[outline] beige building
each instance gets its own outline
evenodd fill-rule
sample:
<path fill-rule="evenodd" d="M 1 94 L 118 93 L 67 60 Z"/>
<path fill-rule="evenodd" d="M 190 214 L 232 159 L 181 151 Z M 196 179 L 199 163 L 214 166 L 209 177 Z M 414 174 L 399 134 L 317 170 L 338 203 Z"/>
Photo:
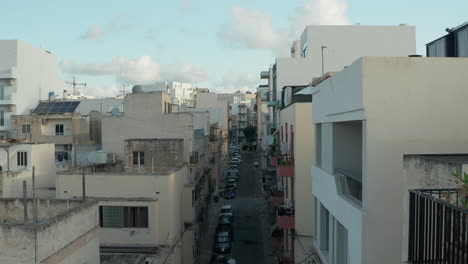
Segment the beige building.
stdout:
<path fill-rule="evenodd" d="M 311 95 L 306 93 L 307 88 L 301 87 L 287 87 L 284 91 L 282 101 L 286 102 L 280 113 L 280 151 L 277 156 L 277 185 L 281 195 L 270 197 L 270 204 L 277 206 L 277 226 L 283 230 L 283 236 L 272 238 L 276 240 L 281 239 L 279 246 L 279 258 L 284 262 L 297 260 L 297 262 L 307 259 L 314 253 L 313 245 L 314 229 L 314 200 L 311 189 L 310 167 L 314 159 L 314 142 L 313 137 L 314 129 L 311 122 L 312 116 L 312 110 Z"/>
<path fill-rule="evenodd" d="M 28 186 L 28 197 L 32 197 L 32 193 L 33 167 L 35 175 L 35 188 L 36 197 L 47 198 L 55 197 L 56 172 L 55 161 L 53 157 L 54 149 L 54 144 L 48 143 L 39 144 L 25 143 L 19 143 L 12 142 L 10 143 L 4 143 L 0 144 L 0 165 L 1 169 L 0 176 L 0 197 L 7 198 L 22 197 L 22 181 L 26 179 Z"/>
<path fill-rule="evenodd" d="M 89 200 L 77 200 L 37 199 L 35 204 L 31 198 L 25 201 L 21 199 L 0 199 L 0 263 L 20 263 L 28 264 L 39 263 L 75 264 L 88 263 L 93 264 L 100 263 L 98 234 L 99 230 L 98 202 Z M 28 217 L 24 218 L 24 205 L 26 208 Z"/>
<path fill-rule="evenodd" d="M 468 109 L 464 107 L 468 92 L 466 88 L 468 63 L 466 59 L 450 58 L 368 57 L 364 57 L 311 89 L 313 100 L 313 121 L 315 125 L 315 138 L 316 160 L 311 170 L 313 194 L 316 198 L 315 210 L 316 236 L 315 243 L 325 263 L 401 263 L 407 261 L 408 216 L 403 205 L 408 203 L 408 189 L 418 187 L 417 181 L 408 179 L 402 171 L 405 165 L 405 155 L 416 154 L 447 154 L 468 152 L 468 123 L 459 121 L 468 114 Z"/>
<path fill-rule="evenodd" d="M 92 162 L 86 159 L 89 152 L 93 152 L 100 149 L 101 141 L 101 114 L 95 111 L 85 115 L 75 112 L 80 103 L 79 101 L 44 101 L 39 104 L 31 115 L 15 115 L 11 116 L 11 138 L 22 140 L 33 143 L 55 143 L 55 153 L 53 154 L 58 170 L 63 170 L 72 168 L 79 165 L 85 166 Z"/>
<path fill-rule="evenodd" d="M 192 263 L 194 256 L 193 230 L 191 227 L 194 216 L 194 210 L 192 206 L 192 194 L 184 187 L 187 182 L 188 168 L 184 156 L 184 144 L 183 139 L 129 139 L 124 142 L 125 157 L 122 163 L 106 165 L 95 168 L 90 167 L 86 170 L 85 189 L 85 197 L 93 197 L 99 201 L 100 233 L 101 263 L 117 263 L 127 261 L 124 263 L 137 263 L 141 260 L 161 262 L 167 257 L 173 263 Z M 62 198 L 79 197 L 83 195 L 83 179 L 82 172 L 78 170 L 71 170 L 60 173 L 57 180 L 57 197 Z"/>

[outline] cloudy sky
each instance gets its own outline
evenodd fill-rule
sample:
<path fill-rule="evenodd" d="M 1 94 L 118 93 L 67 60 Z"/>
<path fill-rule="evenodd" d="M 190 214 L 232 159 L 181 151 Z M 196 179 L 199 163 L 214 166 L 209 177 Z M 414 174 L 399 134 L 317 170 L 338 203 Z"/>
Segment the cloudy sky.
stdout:
<path fill-rule="evenodd" d="M 468 0 L 452 0 L 448 3 L 432 0 L 394 0 L 390 1 L 362 0 L 172 0 L 132 1 L 68 1 L 60 0 L 34 1 L 19 0 L 1 2 L 3 12 L 0 16 L 0 39 L 19 39 L 50 51 L 58 56 L 63 79 L 70 80 L 74 74 L 78 81 L 88 83 L 87 94 L 98 96 L 113 96 L 125 85 L 142 84 L 166 80 L 189 82 L 218 91 L 226 92 L 242 89 L 253 89 L 262 82 L 259 78 L 259 71 L 267 69 L 277 56 L 287 56 L 291 41 L 297 39 L 307 24 L 332 24 L 397 25 L 403 23 L 416 25 L 418 53 L 425 54 L 424 44 L 443 35 L 445 28 L 456 26 L 468 20 Z"/>

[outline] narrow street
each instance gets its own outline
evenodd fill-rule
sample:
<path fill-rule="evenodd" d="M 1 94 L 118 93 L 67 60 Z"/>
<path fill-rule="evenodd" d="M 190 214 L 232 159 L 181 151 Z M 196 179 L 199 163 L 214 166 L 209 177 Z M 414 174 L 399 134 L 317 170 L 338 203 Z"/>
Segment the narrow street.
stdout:
<path fill-rule="evenodd" d="M 260 174 L 260 170 L 252 166 L 256 156 L 254 152 L 242 152 L 242 161 L 239 167 L 240 175 L 238 185 L 237 197 L 232 200 L 220 199 L 220 203 L 213 203 L 210 209 L 210 215 L 208 219 L 208 230 L 204 230 L 202 237 L 200 264 L 208 264 L 213 252 L 213 239 L 218 219 L 219 208 L 223 205 L 231 204 L 233 208 L 234 214 L 233 228 L 234 232 L 234 238 L 231 255 L 237 263 L 246 264 L 269 264 L 274 263 L 274 258 L 271 258 L 271 244 L 269 241 L 270 228 L 267 218 L 267 202 L 264 198 L 261 188 Z M 223 178 L 223 187 L 225 183 Z"/>
<path fill-rule="evenodd" d="M 269 236 L 262 230 L 266 224 L 266 203 L 261 190 L 260 173 L 259 169 L 254 168 L 253 163 L 255 156 L 255 152 L 242 152 L 242 161 L 239 168 L 240 174 L 240 178 L 238 184 L 238 196 L 230 203 L 233 205 L 235 214 L 234 225 L 234 239 L 232 256 L 236 259 L 237 263 L 248 264 L 257 264 L 267 263 L 264 258 L 264 247 L 265 239 Z"/>

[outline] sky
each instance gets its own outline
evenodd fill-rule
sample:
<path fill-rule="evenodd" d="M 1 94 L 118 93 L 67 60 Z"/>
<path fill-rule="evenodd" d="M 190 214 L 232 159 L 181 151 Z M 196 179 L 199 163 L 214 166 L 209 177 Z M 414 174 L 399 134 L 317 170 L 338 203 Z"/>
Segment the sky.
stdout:
<path fill-rule="evenodd" d="M 445 34 L 445 29 L 454 27 L 468 21 L 468 0 L 453 0 L 445 2 L 433 0 L 395 0 L 389 1 L 373 0 L 214 0 L 90 1 L 86 0 L 76 1 L 57 0 L 39 1 L 18 0 L 14 1 L 1 0 L 2 14 L 0 18 L 0 39 L 18 39 L 52 52 L 58 57 L 61 77 L 70 82 L 75 75 L 78 82 L 87 82 L 86 94 L 99 97 L 115 95 L 135 84 L 147 84 L 159 81 L 176 81 L 187 82 L 219 92 L 233 92 L 237 90 L 253 90 L 265 81 L 259 79 L 259 71 L 266 70 L 276 57 L 287 57 L 292 40 L 299 38 L 306 25 L 313 24 L 319 25 L 330 24 L 391 25 L 408 24 L 416 26 L 418 54 L 425 55 L 425 44 Z"/>

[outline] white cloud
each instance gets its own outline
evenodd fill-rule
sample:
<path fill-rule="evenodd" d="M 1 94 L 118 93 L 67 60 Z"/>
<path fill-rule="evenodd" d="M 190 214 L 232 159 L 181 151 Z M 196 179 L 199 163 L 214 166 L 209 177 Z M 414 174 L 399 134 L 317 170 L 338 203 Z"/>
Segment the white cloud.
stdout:
<path fill-rule="evenodd" d="M 128 15 L 123 12 L 119 13 L 105 26 L 95 25 L 90 26 L 88 30 L 78 38 L 85 40 L 97 40 L 102 38 L 106 35 L 111 32 L 115 32 L 122 31 L 129 29 L 131 26 L 128 19 Z"/>
<path fill-rule="evenodd" d="M 287 54 L 292 41 L 299 38 L 306 25 L 316 24 L 317 25 L 329 25 L 350 24 L 347 14 L 347 5 L 344 0 L 308 0 L 301 6 L 296 8 L 286 27 L 282 28 L 276 28 L 273 26 L 271 16 L 259 10 L 249 10 L 239 6 L 235 6 L 231 9 L 233 18 L 232 22 L 222 26 L 218 34 L 221 41 L 230 46 L 244 46 L 251 49 L 267 49 L 271 50 L 277 55 L 282 55 Z"/>
<path fill-rule="evenodd" d="M 250 73 L 243 73 L 229 72 L 223 76 L 223 78 L 219 81 L 214 83 L 213 90 L 218 92 L 229 93 L 234 92 L 238 90 L 245 91 L 254 91 L 259 84 L 260 80 L 258 75 Z"/>
<path fill-rule="evenodd" d="M 87 32 L 86 32 L 78 38 L 85 40 L 97 40 L 101 38 L 104 34 L 104 32 L 101 28 L 101 27 L 97 25 L 94 25 L 90 27 Z"/>
<path fill-rule="evenodd" d="M 191 82 L 195 83 L 205 81 L 207 77 L 206 71 L 202 68 L 195 65 L 184 63 L 179 63 L 163 66 L 156 62 L 148 54 L 134 59 L 130 59 L 122 56 L 117 57 L 106 63 L 77 63 L 72 60 L 63 60 L 61 64 L 63 70 L 68 73 L 98 76 L 115 76 L 117 81 L 129 84 L 148 84 L 158 81 L 169 80 L 185 82 Z"/>
<path fill-rule="evenodd" d="M 114 85 L 109 85 L 99 86 L 101 85 L 95 86 L 88 86 L 86 89 L 85 93 L 88 95 L 93 96 L 97 98 L 108 97 L 112 97 L 121 94 L 122 87 L 116 86 L 118 85 L 112 84 Z"/>
<path fill-rule="evenodd" d="M 191 0 L 179 0 L 179 4 L 180 4 L 182 10 L 187 12 L 192 10 L 192 4 Z"/>

